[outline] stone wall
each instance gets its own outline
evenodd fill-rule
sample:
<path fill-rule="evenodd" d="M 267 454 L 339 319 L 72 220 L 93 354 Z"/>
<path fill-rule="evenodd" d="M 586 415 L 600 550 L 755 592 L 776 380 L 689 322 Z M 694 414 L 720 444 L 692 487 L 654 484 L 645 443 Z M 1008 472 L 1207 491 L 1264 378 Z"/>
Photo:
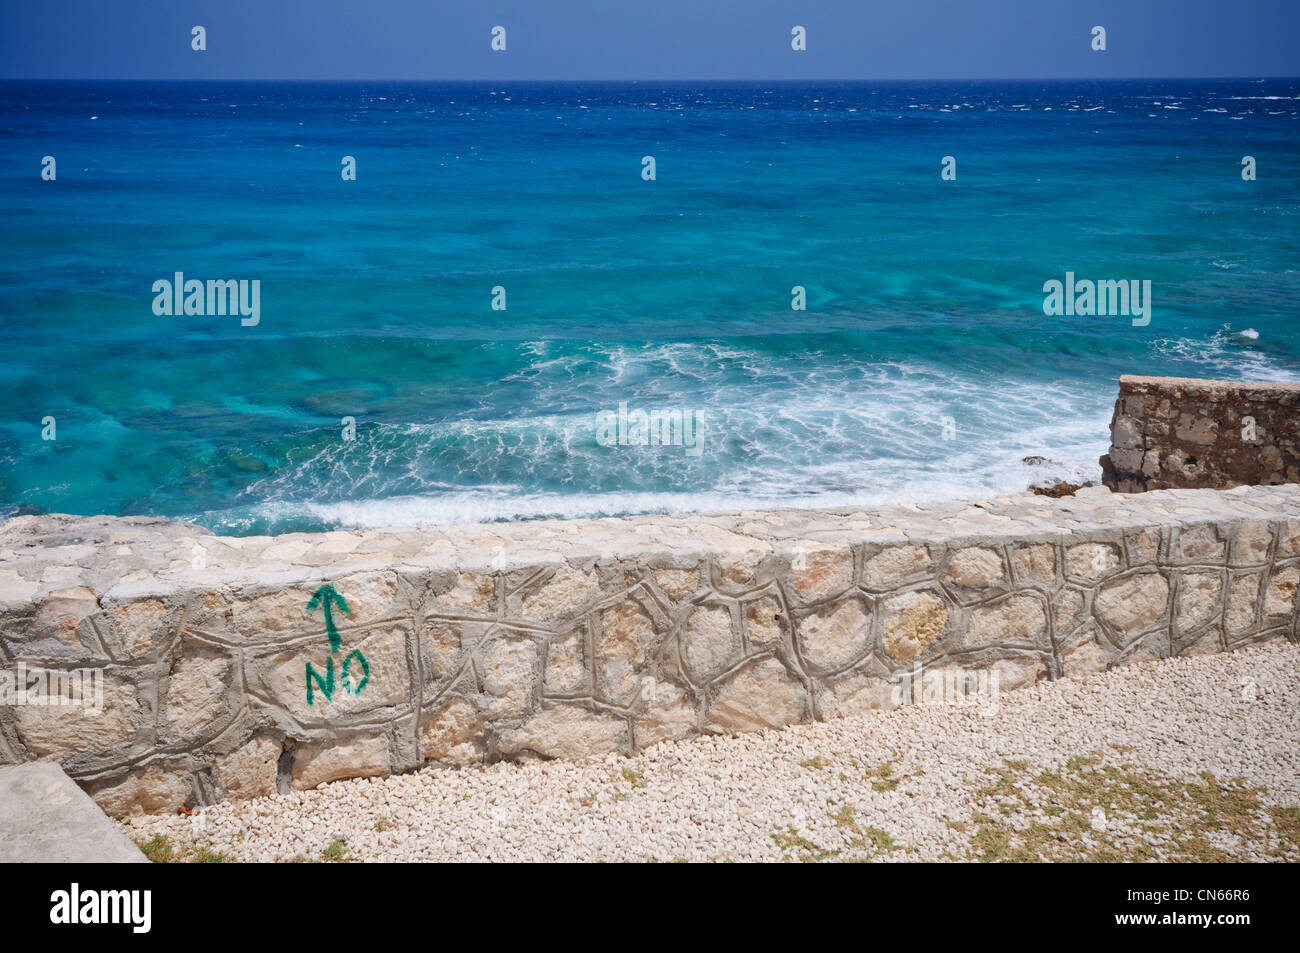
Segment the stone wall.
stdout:
<path fill-rule="evenodd" d="M 1300 383 L 1241 383 L 1180 378 L 1139 377 L 1123 375 L 1111 425 L 1112 443 L 1109 454 L 1101 458 L 1104 485 L 1123 492 L 1176 488 L 1229 488 L 1242 485 L 1271 485 L 1300 482 Z"/>
<path fill-rule="evenodd" d="M 55 759 L 112 815 L 311 787 L 335 779 L 403 771 L 434 762 L 455 767 L 489 760 L 631 752 L 670 738 L 784 725 L 895 705 L 915 663 L 947 672 L 993 672 L 1002 690 L 1156 657 L 1221 651 L 1264 639 L 1297 639 L 1297 583 L 1300 579 L 1300 486 L 1118 494 L 1097 486 L 1058 501 L 1027 493 L 986 501 L 836 511 L 771 511 L 718 516 L 648 517 L 235 538 L 214 536 L 194 526 L 139 518 L 22 516 L 0 525 L 0 648 L 5 670 L 91 670 L 102 683 L 103 709 L 27 704 L 0 706 L 0 762 Z"/>

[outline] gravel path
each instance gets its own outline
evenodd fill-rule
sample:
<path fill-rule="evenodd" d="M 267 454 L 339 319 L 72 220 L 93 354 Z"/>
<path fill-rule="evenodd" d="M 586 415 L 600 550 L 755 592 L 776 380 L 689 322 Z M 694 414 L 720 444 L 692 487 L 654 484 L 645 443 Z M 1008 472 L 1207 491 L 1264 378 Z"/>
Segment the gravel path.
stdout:
<path fill-rule="evenodd" d="M 213 806 L 198 817 L 139 817 L 121 823 L 137 842 L 164 834 L 179 859 L 197 859 L 196 846 L 231 860 L 659 861 L 1032 859 L 1161 860 L 1300 860 L 1300 646 L 1277 642 L 1231 653 L 1166 660 L 1079 679 L 1050 682 L 1002 696 L 994 712 L 966 706 L 915 706 L 769 732 L 661 744 L 634 758 L 494 765 L 460 770 L 433 768 L 402 776 L 337 782 L 312 791 Z"/>

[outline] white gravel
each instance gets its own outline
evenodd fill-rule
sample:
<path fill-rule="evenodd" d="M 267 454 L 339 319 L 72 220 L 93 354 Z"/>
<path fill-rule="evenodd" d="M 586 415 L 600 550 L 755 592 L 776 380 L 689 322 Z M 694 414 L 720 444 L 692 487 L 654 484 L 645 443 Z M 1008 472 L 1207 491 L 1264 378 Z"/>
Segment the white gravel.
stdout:
<path fill-rule="evenodd" d="M 1229 653 L 1159 661 L 1074 680 L 1061 680 L 1003 695 L 993 714 L 963 706 L 914 706 L 775 731 L 661 744 L 636 757 L 494 765 L 458 770 L 431 768 L 393 778 L 340 781 L 309 792 L 215 805 L 196 819 L 174 816 L 137 817 L 121 823 L 136 841 L 165 833 L 173 845 L 202 844 L 234 861 L 320 860 L 327 846 L 342 838 L 349 861 L 537 861 L 870 859 L 884 861 L 1013 857 L 1025 844 L 1034 856 L 1163 859 L 1184 857 L 1190 836 L 1236 860 L 1300 860 L 1296 834 L 1274 809 L 1300 806 L 1300 646 L 1277 642 Z M 1240 817 L 1186 795 L 1189 790 L 1239 791 L 1232 778 L 1256 791 Z M 1122 765 L 1171 797 L 1166 801 L 1142 787 L 1143 810 L 1133 808 L 1133 786 L 1099 781 L 1099 772 Z M 1066 777 L 1066 788 L 1039 777 L 1046 770 Z M 1031 834 L 1052 829 L 1047 848 Z"/>

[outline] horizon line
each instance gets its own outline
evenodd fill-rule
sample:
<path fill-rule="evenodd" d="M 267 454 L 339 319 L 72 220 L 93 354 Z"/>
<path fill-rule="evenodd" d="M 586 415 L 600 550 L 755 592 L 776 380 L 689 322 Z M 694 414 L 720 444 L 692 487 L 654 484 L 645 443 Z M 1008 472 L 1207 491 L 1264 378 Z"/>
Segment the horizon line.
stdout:
<path fill-rule="evenodd" d="M 56 77 L 0 76 L 0 82 L 155 82 L 188 83 L 223 82 L 258 83 L 349 83 L 372 82 L 421 83 L 673 83 L 692 84 L 715 83 L 824 83 L 837 82 L 870 83 L 927 82 L 1121 82 L 1144 81 L 1235 81 L 1250 82 L 1300 80 L 1300 75 L 1250 76 L 1211 75 L 1205 76 L 1163 76 L 1087 77 L 1033 77 L 1017 76 L 995 77 L 833 77 L 776 79 L 744 77 L 672 79 L 666 78 L 610 78 L 606 77 L 554 79 L 542 78 L 414 78 L 382 77 L 310 78 L 300 77 L 258 78 L 218 77 Z"/>

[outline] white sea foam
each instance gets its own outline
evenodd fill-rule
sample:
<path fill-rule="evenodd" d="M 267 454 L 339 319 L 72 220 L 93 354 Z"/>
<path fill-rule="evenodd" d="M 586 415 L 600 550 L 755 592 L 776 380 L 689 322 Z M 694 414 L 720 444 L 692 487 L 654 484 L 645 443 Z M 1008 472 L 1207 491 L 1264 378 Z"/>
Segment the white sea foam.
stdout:
<path fill-rule="evenodd" d="M 457 524 L 544 518 L 593 518 L 652 513 L 671 514 L 725 512 L 739 509 L 864 507 L 899 502 L 925 502 L 993 497 L 1063 480 L 1072 483 L 1096 482 L 1100 476 L 1095 440 L 1074 450 L 1093 456 L 1050 461 L 1036 466 L 1024 463 L 1018 449 L 974 469 L 968 469 L 969 457 L 947 466 L 906 464 L 901 461 L 862 461 L 858 466 L 838 465 L 817 474 L 827 487 L 799 486 L 789 474 L 763 473 L 710 490 L 585 493 L 529 492 L 521 487 L 503 486 L 453 490 L 433 495 L 412 495 L 327 503 L 282 501 L 254 506 L 254 515 L 274 522 L 304 517 L 342 528 Z M 855 479 L 863 482 L 857 489 L 844 485 Z"/>
<path fill-rule="evenodd" d="M 1192 364 L 1208 376 L 1225 379 L 1267 382 L 1282 382 L 1295 381 L 1298 375 L 1293 367 L 1251 345 L 1259 339 L 1259 333 L 1251 328 L 1235 334 L 1228 325 L 1207 338 L 1166 338 L 1153 342 L 1153 348 L 1162 355 Z"/>
<path fill-rule="evenodd" d="M 355 527 L 734 510 L 740 508 L 867 506 L 894 502 L 976 498 L 1021 491 L 1032 483 L 1097 481 L 1107 445 L 1116 385 L 1109 377 L 1044 380 L 947 368 L 935 362 L 879 361 L 833 351 L 778 355 L 742 344 L 672 343 L 637 346 L 591 345 L 577 350 L 556 341 L 517 346 L 527 361 L 478 406 L 448 419 L 361 427 L 351 443 L 331 439 L 243 492 L 239 514 L 207 519 L 237 528 L 251 519 L 279 524 L 300 520 Z M 1163 367 L 1177 361 L 1199 376 L 1263 380 L 1294 379 L 1288 364 L 1266 352 L 1251 328 L 1235 333 L 1228 326 L 1207 338 L 1166 338 L 1151 345 Z M 622 400 L 639 407 L 691 409 L 704 418 L 704 454 L 692 459 L 673 447 L 602 446 L 596 441 L 595 416 Z M 502 390 L 511 392 L 511 413 L 503 413 Z M 1026 465 L 1025 457 L 1047 458 L 1037 466 Z"/>
<path fill-rule="evenodd" d="M 1114 397 L 1110 389 L 957 374 L 934 365 L 871 361 L 813 352 L 784 358 L 739 346 L 680 343 L 561 352 L 547 344 L 528 345 L 529 365 L 501 382 L 530 395 L 518 414 L 505 417 L 495 403 L 454 419 L 363 428 L 352 443 L 334 442 L 248 488 L 241 497 L 251 513 L 274 522 L 302 517 L 349 527 L 734 509 L 740 507 L 831 507 L 997 495 L 1048 479 L 1096 480 Z M 642 406 L 693 409 L 705 419 L 704 454 L 694 460 L 669 447 L 601 447 L 595 439 L 594 416 L 622 398 Z M 1053 462 L 1032 468 L 1021 462 L 1025 456 L 1044 456 Z"/>

